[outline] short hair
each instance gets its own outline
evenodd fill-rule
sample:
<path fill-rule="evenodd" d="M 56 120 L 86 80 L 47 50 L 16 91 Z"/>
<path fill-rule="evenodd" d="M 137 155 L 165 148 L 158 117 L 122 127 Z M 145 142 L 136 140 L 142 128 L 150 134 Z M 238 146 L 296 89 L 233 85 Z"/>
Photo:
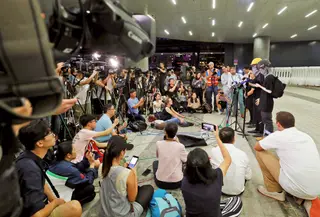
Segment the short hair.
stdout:
<path fill-rule="evenodd" d="M 109 103 L 105 105 L 104 108 L 104 113 L 105 113 L 113 107 L 114 107 L 114 105 L 110 103 Z"/>
<path fill-rule="evenodd" d="M 43 120 L 33 120 L 30 124 L 20 129 L 18 139 L 19 137 L 20 142 L 25 146 L 26 150 L 34 150 L 36 146 L 34 145 L 40 140 L 41 140 L 50 133 L 50 129 L 49 124 L 47 121 Z"/>
<path fill-rule="evenodd" d="M 67 154 L 72 154 L 72 149 L 73 149 L 72 145 L 72 141 L 67 141 L 60 143 L 57 147 L 57 151 L 55 155 L 56 156 L 56 160 L 59 161 L 60 161 L 64 160 Z"/>
<path fill-rule="evenodd" d="M 222 142 L 225 143 L 232 143 L 234 141 L 235 133 L 233 129 L 229 127 L 226 127 L 222 128 L 219 132 L 219 136 Z"/>
<path fill-rule="evenodd" d="M 130 92 L 129 93 L 131 94 L 137 91 L 134 89 L 130 89 Z"/>
<path fill-rule="evenodd" d="M 294 116 L 289 112 L 281 111 L 277 113 L 276 117 L 276 121 L 280 123 L 282 127 L 286 129 L 286 128 L 290 128 L 295 126 L 295 120 Z"/>
<path fill-rule="evenodd" d="M 97 118 L 93 115 L 89 114 L 85 114 L 81 116 L 80 119 L 80 123 L 82 126 L 83 127 L 84 127 L 90 122 L 93 120 L 94 120 Z"/>
<path fill-rule="evenodd" d="M 168 137 L 170 138 L 174 138 L 176 136 L 178 129 L 178 125 L 175 123 L 167 123 L 165 127 L 165 131 Z"/>
<path fill-rule="evenodd" d="M 249 66 L 245 66 L 244 69 L 246 70 L 250 70 L 252 68 Z"/>

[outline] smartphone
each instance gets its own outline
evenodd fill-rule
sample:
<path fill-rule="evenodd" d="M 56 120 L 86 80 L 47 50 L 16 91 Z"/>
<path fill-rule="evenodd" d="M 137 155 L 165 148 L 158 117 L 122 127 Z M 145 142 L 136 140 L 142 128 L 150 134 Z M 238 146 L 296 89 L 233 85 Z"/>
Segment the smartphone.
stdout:
<path fill-rule="evenodd" d="M 215 132 L 216 128 L 216 125 L 211 124 L 207 123 L 202 123 L 202 129 L 208 131 L 213 131 L 214 130 Z"/>
<path fill-rule="evenodd" d="M 139 157 L 137 156 L 133 156 L 131 160 L 130 161 L 129 165 L 128 166 L 129 169 L 131 169 L 135 167 L 138 161 Z"/>
<path fill-rule="evenodd" d="M 151 170 L 150 169 L 146 169 L 142 174 L 142 176 L 146 176 L 150 174 L 151 172 Z"/>

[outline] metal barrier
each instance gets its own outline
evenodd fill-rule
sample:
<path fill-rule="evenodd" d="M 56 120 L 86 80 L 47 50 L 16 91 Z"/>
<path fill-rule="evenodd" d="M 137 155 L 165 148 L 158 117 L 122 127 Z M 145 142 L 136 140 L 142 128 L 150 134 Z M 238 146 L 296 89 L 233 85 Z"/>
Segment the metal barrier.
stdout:
<path fill-rule="evenodd" d="M 316 86 L 320 86 L 320 67 L 276 67 L 272 70 L 274 75 L 279 77 L 280 80 L 284 83 L 291 85 L 301 85 Z"/>

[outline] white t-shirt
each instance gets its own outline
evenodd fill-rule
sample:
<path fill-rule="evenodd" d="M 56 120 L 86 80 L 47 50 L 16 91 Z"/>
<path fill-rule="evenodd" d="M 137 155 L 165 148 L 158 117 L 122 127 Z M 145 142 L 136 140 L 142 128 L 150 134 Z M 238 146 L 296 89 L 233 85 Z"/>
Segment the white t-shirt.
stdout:
<path fill-rule="evenodd" d="M 311 137 L 305 133 L 300 131 L 294 127 L 275 132 L 259 142 L 261 147 L 266 150 L 274 148 L 280 160 L 280 170 L 279 183 L 285 191 L 299 198 L 310 200 L 315 199 L 320 193 L 320 157 L 316 145 Z"/>
<path fill-rule="evenodd" d="M 87 97 L 87 93 L 90 87 L 90 85 L 89 84 L 83 85 L 78 84 L 75 88 L 76 88 L 77 93 L 76 98 L 78 98 L 81 105 L 87 104 L 86 103 L 86 99 L 87 99 L 87 103 L 90 103 L 91 101 L 90 96 L 88 96 L 88 100 Z M 75 80 L 75 84 L 79 82 L 81 80 L 76 78 Z M 88 79 L 89 78 L 84 77 L 81 81 L 84 81 Z M 78 102 L 77 103 L 78 105 Z"/>
<path fill-rule="evenodd" d="M 234 144 L 224 144 L 230 155 L 232 159 L 232 162 L 230 166 L 224 179 L 224 184 L 222 188 L 222 192 L 229 195 L 238 195 L 245 190 L 245 180 L 250 180 L 252 177 L 252 172 L 247 154 L 241 150 L 235 147 Z M 219 147 L 214 147 L 216 148 L 212 148 L 211 154 L 211 161 L 214 166 L 214 168 L 218 168 L 223 161 L 223 157 L 221 151 Z"/>
<path fill-rule="evenodd" d="M 165 104 L 160 100 L 159 102 L 155 101 L 153 103 L 153 113 L 162 112 L 163 108 L 163 104 Z"/>
<path fill-rule="evenodd" d="M 73 140 L 73 145 L 74 143 L 76 154 L 76 158 L 73 160 L 72 161 L 73 163 L 77 163 L 83 160 L 84 155 L 85 153 L 86 147 L 91 139 L 98 133 L 96 132 L 91 130 L 85 129 L 81 129 L 75 136 Z"/>

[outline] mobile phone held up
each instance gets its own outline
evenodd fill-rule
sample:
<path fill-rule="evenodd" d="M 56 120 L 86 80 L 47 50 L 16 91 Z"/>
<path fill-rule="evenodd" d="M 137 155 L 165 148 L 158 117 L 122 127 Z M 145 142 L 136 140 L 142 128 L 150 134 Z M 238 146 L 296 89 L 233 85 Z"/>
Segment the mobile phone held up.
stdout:
<path fill-rule="evenodd" d="M 135 167 L 139 159 L 139 157 L 137 156 L 133 156 L 128 165 L 128 168 L 131 169 Z"/>
<path fill-rule="evenodd" d="M 215 131 L 217 126 L 212 124 L 206 123 L 202 123 L 201 126 L 202 124 L 202 129 L 206 131 Z"/>

